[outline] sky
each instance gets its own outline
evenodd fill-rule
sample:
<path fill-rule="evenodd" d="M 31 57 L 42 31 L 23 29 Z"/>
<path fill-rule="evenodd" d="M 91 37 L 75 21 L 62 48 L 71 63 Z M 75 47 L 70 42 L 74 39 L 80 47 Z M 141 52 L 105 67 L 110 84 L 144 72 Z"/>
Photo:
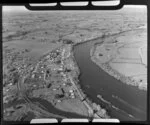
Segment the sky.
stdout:
<path fill-rule="evenodd" d="M 15 12 L 19 11 L 22 12 L 26 12 L 30 10 L 28 10 L 23 6 L 3 6 L 2 9 L 3 12 Z M 119 3 L 119 1 L 117 0 L 115 1 L 113 1 L 109 2 L 111 1 L 107 2 L 109 1 L 101 2 L 93 2 L 94 5 L 104 5 L 102 6 L 107 5 L 118 5 Z M 127 5 L 122 8 L 136 8 L 134 9 L 138 8 L 136 9 L 145 8 L 147 7 L 143 5 L 144 6 L 140 5 L 139 6 L 135 5 L 137 6 L 133 5 L 128 5 L 127 7 Z M 89 3 L 87 2 L 79 2 L 81 3 L 77 2 L 74 2 L 73 5 L 86 5 Z M 62 3 L 62 5 L 67 5 L 65 6 L 72 4 L 72 2 L 70 2 L 64 3 L 66 2 Z M 41 6 L 42 6 L 46 5 L 47 7 L 47 5 L 52 6 L 57 4 L 41 4 Z M 33 5 L 35 4 L 31 4 L 31 6 L 35 6 L 38 4 Z"/>

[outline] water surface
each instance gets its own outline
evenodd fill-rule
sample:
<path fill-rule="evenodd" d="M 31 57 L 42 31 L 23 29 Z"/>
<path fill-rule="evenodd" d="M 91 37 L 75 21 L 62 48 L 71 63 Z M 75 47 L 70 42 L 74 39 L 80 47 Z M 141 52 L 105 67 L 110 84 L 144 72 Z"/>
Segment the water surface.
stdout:
<path fill-rule="evenodd" d="M 139 120 L 141 121 L 146 120 L 146 99 L 147 101 L 146 91 L 140 90 L 136 87 L 125 84 L 111 76 L 107 73 L 105 72 L 101 69 L 93 62 L 92 61 L 90 57 L 90 50 L 94 43 L 101 42 L 101 39 L 97 39 L 99 40 L 90 41 L 79 44 L 75 46 L 74 47 L 74 55 L 78 65 L 80 69 L 81 74 L 79 77 L 79 83 L 81 87 L 90 98 L 95 102 L 102 105 L 103 107 L 107 108 L 111 117 L 120 119 L 120 120 L 124 121 L 135 120 Z M 97 98 L 98 93 L 102 96 L 103 100 Z"/>

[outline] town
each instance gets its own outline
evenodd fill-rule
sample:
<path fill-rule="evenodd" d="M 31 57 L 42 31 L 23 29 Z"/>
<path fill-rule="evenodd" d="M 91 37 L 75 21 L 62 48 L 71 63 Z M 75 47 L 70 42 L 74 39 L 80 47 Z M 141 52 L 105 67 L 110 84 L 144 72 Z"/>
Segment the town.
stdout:
<path fill-rule="evenodd" d="M 35 67 L 35 69 L 29 76 L 25 78 L 24 82 L 25 88 L 32 90 L 28 92 L 29 96 L 35 97 L 39 97 L 43 98 L 47 100 L 57 108 L 64 110 L 66 109 L 69 113 L 71 111 L 89 117 L 93 117 L 93 114 L 94 115 L 99 118 L 105 117 L 106 111 L 101 109 L 99 105 L 98 107 L 95 103 L 91 104 L 87 103 L 85 94 L 83 93 L 77 84 L 78 74 L 79 76 L 79 70 L 74 61 L 73 60 L 73 56 L 71 52 L 72 47 L 70 46 L 72 45 L 64 45 L 63 47 L 55 50 L 48 54 L 42 58 L 40 60 Z M 93 112 L 97 112 L 99 111 L 98 115 Z M 69 110 L 66 108 L 71 107 Z M 79 110 L 74 110 L 77 109 Z"/>
<path fill-rule="evenodd" d="M 25 70 L 25 67 L 22 63 L 23 67 L 23 68 L 19 67 L 21 65 L 17 65 L 18 67 L 13 70 L 16 72 L 12 72 L 12 79 L 11 81 L 7 81 L 7 83 L 12 82 L 9 84 L 5 84 L 6 86 L 4 90 L 4 103 L 8 104 L 10 101 L 14 103 L 14 100 L 22 99 L 23 96 L 25 101 L 30 102 L 28 98 L 40 98 L 45 100 L 52 104 L 54 107 L 60 110 L 74 113 L 88 117 L 103 118 L 108 117 L 105 110 L 95 103 L 89 101 L 85 94 L 82 91 L 79 84 L 78 83 L 79 70 L 77 65 L 75 62 L 74 57 L 72 51 L 72 45 L 70 44 L 66 44 L 48 53 L 43 56 L 36 62 L 35 62 L 31 65 L 29 65 Z M 12 93 L 8 94 L 8 91 L 14 91 L 13 95 Z"/>

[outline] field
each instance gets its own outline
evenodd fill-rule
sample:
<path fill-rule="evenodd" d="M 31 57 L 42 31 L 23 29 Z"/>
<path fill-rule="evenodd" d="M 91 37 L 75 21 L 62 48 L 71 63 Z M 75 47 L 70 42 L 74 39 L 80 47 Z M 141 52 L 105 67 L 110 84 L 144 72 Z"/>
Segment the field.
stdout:
<path fill-rule="evenodd" d="M 143 16 L 143 22 L 140 18 L 140 16 L 136 16 L 136 18 L 132 20 L 135 20 L 133 21 L 128 21 L 127 29 L 128 28 L 129 28 L 131 24 L 131 23 L 135 23 L 136 27 L 132 27 L 131 30 L 125 30 L 124 32 L 120 32 L 120 33 L 113 36 L 110 36 L 105 38 L 103 43 L 95 45 L 95 51 L 93 55 L 92 60 L 100 65 L 104 64 L 108 63 L 107 64 L 112 71 L 118 73 L 122 76 L 126 77 L 127 80 L 129 78 L 133 80 L 127 84 L 134 85 L 135 85 L 139 87 L 139 89 L 143 89 L 146 90 L 147 88 L 147 30 L 146 25 L 147 27 L 146 20 L 146 16 Z M 108 72 L 113 76 L 112 72 L 111 74 L 106 67 L 102 67 Z M 120 76 L 115 76 L 117 77 L 119 77 Z"/>

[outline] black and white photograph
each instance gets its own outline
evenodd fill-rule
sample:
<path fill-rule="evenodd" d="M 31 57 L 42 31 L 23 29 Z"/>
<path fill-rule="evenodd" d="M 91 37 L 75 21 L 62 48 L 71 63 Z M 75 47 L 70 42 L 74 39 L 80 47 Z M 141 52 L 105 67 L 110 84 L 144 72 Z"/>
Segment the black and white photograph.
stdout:
<path fill-rule="evenodd" d="M 23 6 L 2 6 L 2 64 L 3 100 L 3 121 L 30 121 L 33 119 L 89 119 L 99 120 L 104 119 L 113 119 L 117 121 L 147 121 L 147 93 L 148 89 L 147 84 L 147 45 L 147 6 L 143 5 L 124 5 L 121 9 L 113 10 L 64 10 L 42 11 L 32 11 Z M 85 2 L 80 2 L 84 7 Z"/>

